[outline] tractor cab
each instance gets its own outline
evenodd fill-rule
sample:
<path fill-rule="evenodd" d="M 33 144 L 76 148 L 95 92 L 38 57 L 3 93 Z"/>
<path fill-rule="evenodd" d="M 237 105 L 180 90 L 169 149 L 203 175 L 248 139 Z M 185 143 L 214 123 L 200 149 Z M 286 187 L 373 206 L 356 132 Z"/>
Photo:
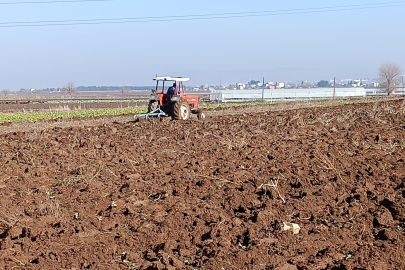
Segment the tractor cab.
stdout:
<path fill-rule="evenodd" d="M 186 99 L 190 105 L 191 109 L 198 108 L 198 97 L 195 96 L 191 97 L 186 95 L 184 89 L 184 83 L 190 80 L 189 78 L 179 77 L 157 77 L 153 80 L 156 81 L 156 88 L 154 91 L 155 95 L 157 95 L 159 100 L 159 105 L 163 106 L 169 104 L 167 103 L 175 102 L 182 98 Z M 174 93 L 168 93 L 170 88 L 174 88 Z"/>
<path fill-rule="evenodd" d="M 197 118 L 204 118 L 205 116 L 203 112 L 199 108 L 199 97 L 187 95 L 185 92 L 185 88 L 184 83 L 190 80 L 189 78 L 179 77 L 157 77 L 153 80 L 156 81 L 156 88 L 153 90 L 149 100 L 148 111 L 149 116 L 154 116 L 153 112 L 157 111 L 161 112 L 158 116 L 166 115 L 164 116 L 170 116 L 174 119 L 179 120 L 187 120 L 191 114 L 197 114 Z"/>

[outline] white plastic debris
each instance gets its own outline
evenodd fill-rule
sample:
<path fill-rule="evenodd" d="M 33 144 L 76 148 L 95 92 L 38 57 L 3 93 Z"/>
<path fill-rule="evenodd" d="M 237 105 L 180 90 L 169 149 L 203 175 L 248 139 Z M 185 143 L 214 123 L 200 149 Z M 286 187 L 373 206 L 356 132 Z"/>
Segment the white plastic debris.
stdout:
<path fill-rule="evenodd" d="M 299 234 L 301 228 L 300 227 L 298 224 L 286 222 L 283 222 L 284 226 L 283 225 L 283 230 L 286 231 L 292 230 L 294 235 Z"/>

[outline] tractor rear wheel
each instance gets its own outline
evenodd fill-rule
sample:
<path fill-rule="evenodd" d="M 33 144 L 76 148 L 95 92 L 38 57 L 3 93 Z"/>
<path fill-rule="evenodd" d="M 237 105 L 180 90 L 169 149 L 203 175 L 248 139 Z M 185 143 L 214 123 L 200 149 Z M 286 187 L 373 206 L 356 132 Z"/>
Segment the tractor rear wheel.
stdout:
<path fill-rule="evenodd" d="M 186 100 L 185 99 L 181 99 L 173 105 L 173 112 L 172 116 L 174 120 L 186 120 L 190 117 L 191 111 L 190 106 Z"/>
<path fill-rule="evenodd" d="M 157 109 L 158 107 L 158 102 L 154 101 L 150 101 L 148 105 L 148 113 L 149 113 Z"/>

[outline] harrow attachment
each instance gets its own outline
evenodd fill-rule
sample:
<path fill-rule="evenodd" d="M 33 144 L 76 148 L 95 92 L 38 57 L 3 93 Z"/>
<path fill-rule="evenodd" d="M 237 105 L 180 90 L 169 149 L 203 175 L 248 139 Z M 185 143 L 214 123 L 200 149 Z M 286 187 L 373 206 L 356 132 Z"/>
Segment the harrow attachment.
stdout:
<path fill-rule="evenodd" d="M 147 118 L 151 117 L 158 117 L 167 116 L 166 113 L 161 110 L 160 106 L 157 106 L 159 107 L 155 110 L 145 114 L 140 114 L 134 115 L 134 119 L 141 118 L 149 119 Z"/>

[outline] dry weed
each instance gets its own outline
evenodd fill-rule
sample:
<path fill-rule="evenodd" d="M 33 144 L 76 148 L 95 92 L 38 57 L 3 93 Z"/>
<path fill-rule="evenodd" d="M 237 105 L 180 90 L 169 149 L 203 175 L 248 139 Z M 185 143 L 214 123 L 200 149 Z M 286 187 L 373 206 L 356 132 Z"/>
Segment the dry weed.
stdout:
<path fill-rule="evenodd" d="M 267 191 L 266 188 L 267 187 L 273 188 L 278 194 L 281 199 L 282 199 L 283 203 L 287 203 L 286 202 L 283 196 L 282 196 L 278 187 L 279 179 L 275 180 L 270 180 L 270 182 L 266 184 L 263 184 L 258 187 L 258 189 L 262 189 L 266 192 Z"/>
<path fill-rule="evenodd" d="M 335 158 L 332 157 L 332 161 L 326 154 L 321 153 L 319 149 L 317 149 L 318 155 L 319 156 L 315 157 L 321 164 L 321 168 L 325 170 L 328 170 L 335 171 L 338 175 L 341 181 L 345 182 L 341 175 L 340 171 L 336 168 L 335 164 L 336 162 Z"/>

